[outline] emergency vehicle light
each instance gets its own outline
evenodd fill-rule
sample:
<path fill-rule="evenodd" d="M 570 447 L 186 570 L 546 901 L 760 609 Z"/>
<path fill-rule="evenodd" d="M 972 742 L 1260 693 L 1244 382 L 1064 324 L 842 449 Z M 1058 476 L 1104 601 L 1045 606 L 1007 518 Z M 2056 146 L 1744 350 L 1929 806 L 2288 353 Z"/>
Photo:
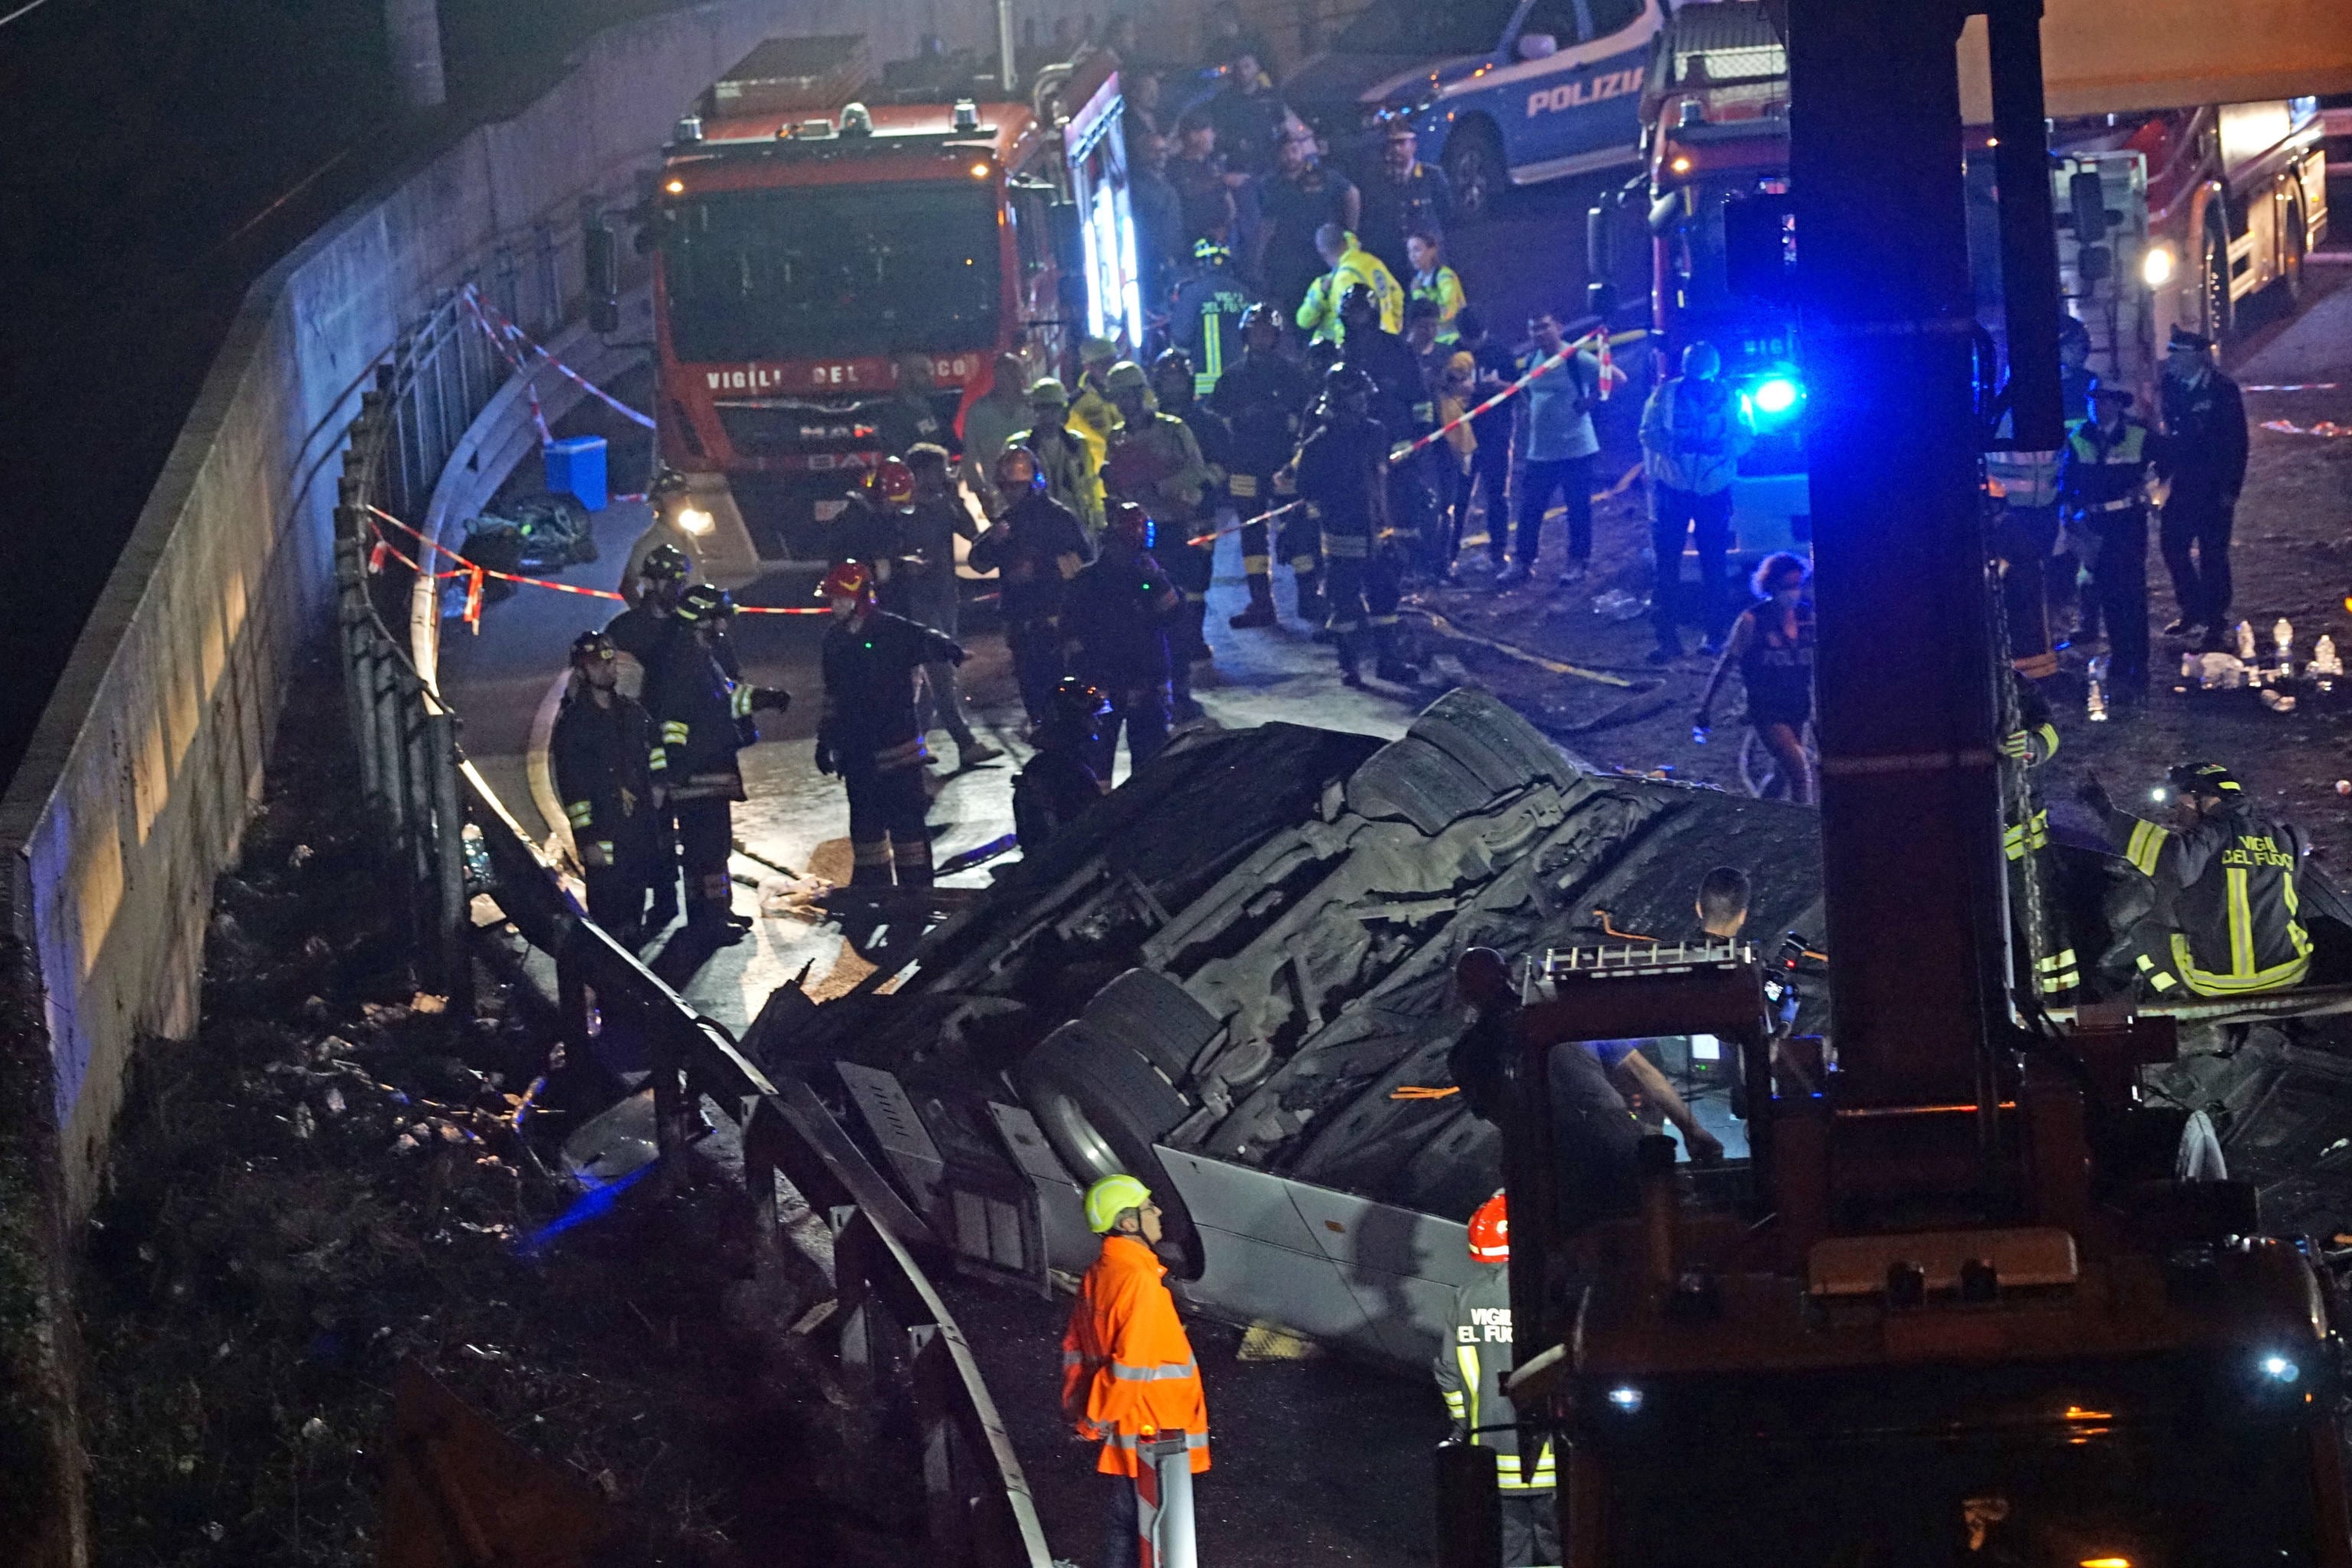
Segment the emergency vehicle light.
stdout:
<path fill-rule="evenodd" d="M 2169 246 L 2160 243 L 2150 246 L 2142 257 L 2141 274 L 2144 283 L 2150 288 L 2160 288 L 2170 280 L 2174 272 L 2174 258 Z"/>
<path fill-rule="evenodd" d="M 1755 405 L 1759 412 L 1770 416 L 1783 415 L 1795 405 L 1801 395 L 1801 390 L 1796 381 L 1785 376 L 1774 376 L 1759 384 L 1754 394 Z"/>
<path fill-rule="evenodd" d="M 688 506 L 678 510 L 675 519 L 677 525 L 688 535 L 698 537 L 709 533 L 715 525 L 711 513 L 698 507 Z"/>
<path fill-rule="evenodd" d="M 1611 1405 L 1622 1413 L 1629 1415 L 1638 1412 L 1642 1405 L 1643 1397 L 1641 1389 L 1629 1385 L 1622 1385 L 1611 1389 L 1606 1396 Z"/>
<path fill-rule="evenodd" d="M 680 143 L 699 143 L 704 138 L 702 121 L 698 115 L 688 115 L 678 120 L 675 131 L 675 140 Z"/>
<path fill-rule="evenodd" d="M 2294 1362 L 2282 1355 L 2273 1354 L 2264 1358 L 2259 1365 L 2265 1375 L 2281 1384 L 2290 1384 L 2298 1380 L 2300 1369 Z"/>

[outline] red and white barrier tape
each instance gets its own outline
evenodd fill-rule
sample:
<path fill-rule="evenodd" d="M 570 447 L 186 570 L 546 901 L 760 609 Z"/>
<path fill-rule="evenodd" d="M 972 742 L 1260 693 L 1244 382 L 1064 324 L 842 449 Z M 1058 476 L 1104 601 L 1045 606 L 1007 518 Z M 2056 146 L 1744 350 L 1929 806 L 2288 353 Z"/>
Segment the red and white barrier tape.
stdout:
<path fill-rule="evenodd" d="M 2240 390 L 2243 392 L 2281 393 L 2293 393 L 2338 390 L 2340 383 L 2316 383 L 2313 384 L 2255 384 L 2242 385 Z"/>
<path fill-rule="evenodd" d="M 2324 437 L 2352 437 L 2352 426 L 2324 420 L 2308 426 L 2301 426 L 2286 420 L 2263 421 L 2260 428 L 2285 434 Z"/>
<path fill-rule="evenodd" d="M 477 289 L 468 285 L 462 296 L 468 309 L 530 385 L 530 379 L 518 358 L 525 352 L 544 361 L 546 364 L 625 417 L 646 429 L 656 428 L 656 421 L 593 384 L 480 299 Z M 534 385 L 530 393 L 534 416 L 544 440 L 548 437 Z"/>

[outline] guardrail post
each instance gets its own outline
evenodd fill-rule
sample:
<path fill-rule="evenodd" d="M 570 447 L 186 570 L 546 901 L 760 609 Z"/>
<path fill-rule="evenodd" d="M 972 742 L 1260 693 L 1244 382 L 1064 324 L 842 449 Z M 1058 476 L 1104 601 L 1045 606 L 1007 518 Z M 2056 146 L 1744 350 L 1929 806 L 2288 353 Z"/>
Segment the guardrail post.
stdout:
<path fill-rule="evenodd" d="M 934 1563 L 964 1561 L 971 1544 L 964 1505 L 957 1479 L 956 1438 L 950 1402 L 942 1384 L 954 1373 L 937 1324 L 919 1323 L 906 1331 L 910 1361 L 908 1385 L 917 1423 L 929 1535 Z"/>
<path fill-rule="evenodd" d="M 404 665 L 394 665 L 395 710 L 404 758 L 404 781 L 406 786 L 405 812 L 408 826 L 403 865 L 414 938 L 428 967 L 438 969 L 438 955 L 431 940 L 439 897 L 433 856 L 433 794 L 422 686 Z"/>
<path fill-rule="evenodd" d="M 465 836 L 466 817 L 460 805 L 454 715 L 444 709 L 426 713 L 425 721 L 430 762 L 435 827 L 433 858 L 436 873 L 436 940 L 446 988 L 453 1006 L 471 1011 L 471 966 L 466 946 L 470 904 L 466 889 Z"/>
<path fill-rule="evenodd" d="M 1138 1445 L 1143 1463 L 1136 1479 L 1139 1496 L 1139 1528 L 1146 1568 L 1198 1568 L 1190 1455 L 1186 1433 L 1162 1433 Z"/>

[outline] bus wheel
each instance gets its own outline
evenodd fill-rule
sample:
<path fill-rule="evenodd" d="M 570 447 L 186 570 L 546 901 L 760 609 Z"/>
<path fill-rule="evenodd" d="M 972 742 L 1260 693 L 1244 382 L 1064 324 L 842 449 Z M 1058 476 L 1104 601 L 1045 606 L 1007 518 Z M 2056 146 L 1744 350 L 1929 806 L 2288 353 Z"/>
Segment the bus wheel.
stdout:
<path fill-rule="evenodd" d="M 2285 216 L 2286 231 L 2282 247 L 2279 291 L 2290 310 L 2301 304 L 2305 293 L 2305 226 L 2300 203 L 2290 202 Z"/>
<path fill-rule="evenodd" d="M 1459 125 L 1447 141 L 1441 162 L 1452 189 L 1454 213 L 1458 222 L 1476 222 L 1490 215 L 1507 179 L 1499 139 L 1493 127 L 1483 120 L 1469 120 Z"/>
<path fill-rule="evenodd" d="M 2220 343 L 2234 328 L 2234 313 L 2230 287 L 2230 265 L 2227 237 L 2221 226 L 2210 221 L 2206 224 L 2200 265 L 2200 332 Z"/>

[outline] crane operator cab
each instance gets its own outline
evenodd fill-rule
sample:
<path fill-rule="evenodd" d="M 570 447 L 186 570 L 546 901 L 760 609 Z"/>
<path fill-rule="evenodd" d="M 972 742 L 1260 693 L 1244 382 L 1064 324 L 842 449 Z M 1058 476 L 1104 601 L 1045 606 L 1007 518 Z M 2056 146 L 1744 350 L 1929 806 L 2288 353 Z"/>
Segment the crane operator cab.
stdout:
<path fill-rule="evenodd" d="M 2078 1568 L 2347 1563 L 2334 1286 L 2294 1242 L 2260 1237 L 2250 1185 L 2172 1179 L 2184 1112 L 2137 1104 L 2136 1064 L 2169 1054 L 2170 1021 L 2157 1018 L 2008 1054 L 1988 1107 L 1846 1104 L 1835 1062 L 1774 1070 L 1782 1022 L 1754 947 L 1729 942 L 1544 954 L 1508 986 L 1461 971 L 1496 1070 L 1464 1089 L 1504 1126 L 1516 1368 L 1507 1385 L 1526 1444 L 1549 1437 L 1559 1454 L 1563 1561 L 1578 1568 L 1871 1568 L 1925 1563 Z M 1673 1142 L 1598 1111 L 1590 1041 L 1712 1034 L 1746 1078 L 1749 1158 L 1678 1163 Z M 1440 1459 L 1447 1562 L 1476 1557 L 1486 1498 L 1467 1447 Z"/>

